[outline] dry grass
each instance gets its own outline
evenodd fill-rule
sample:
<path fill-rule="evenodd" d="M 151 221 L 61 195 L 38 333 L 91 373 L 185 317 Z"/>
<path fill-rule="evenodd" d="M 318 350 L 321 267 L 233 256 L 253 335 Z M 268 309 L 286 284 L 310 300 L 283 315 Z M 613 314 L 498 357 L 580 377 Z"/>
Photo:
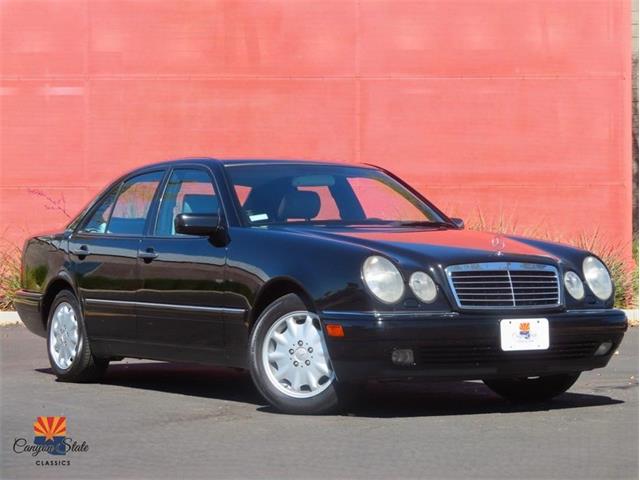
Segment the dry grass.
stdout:
<path fill-rule="evenodd" d="M 9 244 L 5 242 L 5 244 L 0 252 L 0 310 L 13 310 L 14 306 L 13 302 L 15 298 L 16 293 L 20 287 L 21 281 L 21 267 L 20 263 L 21 253 L 20 249 L 14 245 Z"/>

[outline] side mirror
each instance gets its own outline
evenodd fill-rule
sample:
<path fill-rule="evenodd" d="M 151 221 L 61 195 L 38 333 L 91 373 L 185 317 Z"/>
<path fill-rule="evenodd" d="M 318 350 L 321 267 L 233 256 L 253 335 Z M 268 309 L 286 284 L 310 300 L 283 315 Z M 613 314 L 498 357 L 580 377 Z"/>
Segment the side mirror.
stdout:
<path fill-rule="evenodd" d="M 460 218 L 451 218 L 452 221 L 456 227 L 460 229 L 464 229 L 465 225 L 464 220 Z"/>
<path fill-rule="evenodd" d="M 221 233 L 226 232 L 222 224 L 220 215 L 216 214 L 199 214 L 183 213 L 176 215 L 174 222 L 176 233 L 199 236 L 207 236 L 213 239 L 219 238 Z"/>

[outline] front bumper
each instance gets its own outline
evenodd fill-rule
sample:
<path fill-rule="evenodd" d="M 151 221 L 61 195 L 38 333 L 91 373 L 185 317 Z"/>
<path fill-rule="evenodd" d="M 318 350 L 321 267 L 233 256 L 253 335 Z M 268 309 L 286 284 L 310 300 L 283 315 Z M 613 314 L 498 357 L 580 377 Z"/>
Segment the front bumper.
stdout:
<path fill-rule="evenodd" d="M 610 309 L 606 310 L 578 310 L 547 314 L 512 313 L 502 315 L 448 312 L 418 312 L 394 314 L 382 314 L 370 312 L 323 312 L 320 317 L 324 323 L 342 325 L 344 337 L 326 337 L 330 356 L 338 379 L 347 382 L 370 380 L 397 380 L 413 378 L 450 379 L 470 380 L 477 379 L 542 375 L 585 371 L 606 366 L 622 340 L 627 327 L 626 315 L 621 310 Z M 500 319 L 543 317 L 549 320 L 550 348 L 542 351 L 503 352 L 500 347 Z M 413 349 L 415 364 L 408 366 L 395 365 L 390 359 L 393 349 Z M 594 356 L 599 345 L 608 340 L 614 345 L 606 355 Z"/>

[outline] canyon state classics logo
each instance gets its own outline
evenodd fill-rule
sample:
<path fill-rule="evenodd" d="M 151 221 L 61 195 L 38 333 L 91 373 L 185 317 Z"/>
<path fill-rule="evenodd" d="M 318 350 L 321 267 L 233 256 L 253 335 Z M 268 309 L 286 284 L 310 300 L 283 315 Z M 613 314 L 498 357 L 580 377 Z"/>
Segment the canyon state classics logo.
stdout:
<path fill-rule="evenodd" d="M 64 416 L 38 416 L 33 424 L 33 442 L 29 442 L 26 438 L 21 437 L 15 438 L 13 448 L 14 453 L 19 454 L 26 454 L 32 457 L 36 457 L 35 464 L 39 466 L 66 466 L 70 465 L 70 458 L 71 454 L 76 454 L 85 453 L 89 450 L 89 446 L 86 441 L 79 442 L 67 436 L 67 418 Z M 43 459 L 42 456 L 56 456 L 58 459 Z"/>
<path fill-rule="evenodd" d="M 46 417 L 40 416 L 33 425 L 34 431 L 34 444 L 48 447 L 47 453 L 54 455 L 66 455 L 65 445 L 66 435 L 66 417 L 62 416 L 52 417 Z"/>

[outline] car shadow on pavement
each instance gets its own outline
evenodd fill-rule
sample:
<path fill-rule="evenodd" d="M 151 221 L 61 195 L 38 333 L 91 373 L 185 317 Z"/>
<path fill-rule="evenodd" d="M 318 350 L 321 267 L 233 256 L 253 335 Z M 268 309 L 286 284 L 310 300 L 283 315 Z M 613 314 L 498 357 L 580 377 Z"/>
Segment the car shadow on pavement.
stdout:
<path fill-rule="evenodd" d="M 350 416 L 374 418 L 416 417 L 427 416 L 470 415 L 498 413 L 506 414 L 511 413 L 544 411 L 593 407 L 625 403 L 605 395 L 568 392 L 549 401 L 541 403 L 513 404 L 503 399 L 493 392 L 480 381 L 442 381 L 426 383 L 399 383 L 371 384 L 362 392 L 346 414 Z"/>
<path fill-rule="evenodd" d="M 135 363 L 112 363 L 109 367 L 105 376 L 99 383 L 101 384 L 148 390 L 206 398 L 242 402 L 262 406 L 267 405 L 255 388 L 250 377 L 247 372 L 241 370 L 228 368 L 219 368 L 194 364 L 155 362 L 137 362 Z M 36 369 L 39 372 L 53 375 L 53 370 L 48 369 Z"/>
<path fill-rule="evenodd" d="M 619 404 L 624 402 L 605 395 L 568 392 L 550 401 L 542 403 L 514 405 L 497 396 L 481 382 L 459 381 L 441 381 L 425 383 L 372 383 L 359 391 L 357 397 L 342 415 L 372 418 L 386 418 L 530 412 L 580 408 Z M 102 384 L 245 403 L 255 405 L 258 411 L 266 413 L 278 413 L 275 409 L 267 405 L 255 388 L 248 373 L 241 370 L 200 365 L 158 362 L 139 362 L 133 363 L 114 363 L 110 365 Z M 40 373 L 54 374 L 50 369 L 36 369 Z"/>

